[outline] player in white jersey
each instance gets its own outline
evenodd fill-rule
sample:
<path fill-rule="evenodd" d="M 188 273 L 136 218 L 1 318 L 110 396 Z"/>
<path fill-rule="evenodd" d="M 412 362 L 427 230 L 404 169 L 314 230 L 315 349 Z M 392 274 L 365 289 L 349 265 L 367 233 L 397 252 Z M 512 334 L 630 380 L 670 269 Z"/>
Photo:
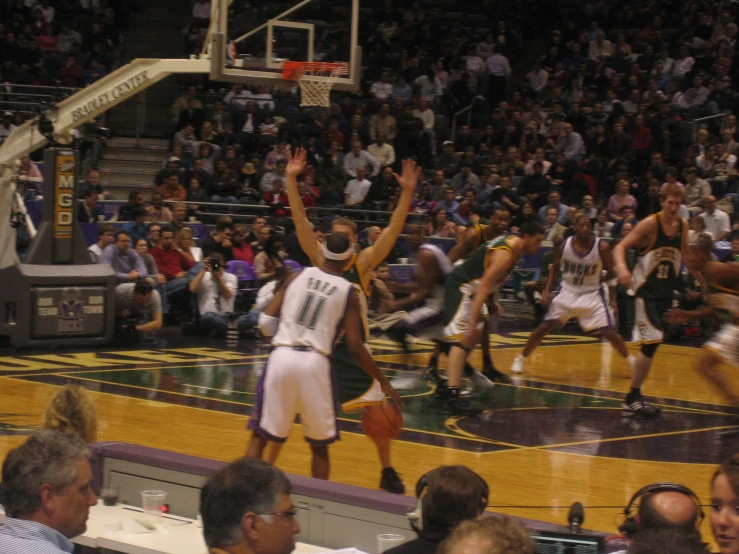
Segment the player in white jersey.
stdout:
<path fill-rule="evenodd" d="M 523 373 L 526 360 L 550 331 L 565 324 L 570 318 L 576 318 L 584 331 L 599 334 L 608 340 L 621 356 L 633 364 L 634 359 L 628 352 L 622 338 L 615 329 L 616 298 L 615 291 L 616 284 L 613 258 L 608 243 L 593 235 L 591 220 L 584 214 L 577 217 L 575 228 L 576 234 L 566 240 L 557 252 L 542 295 L 542 305 L 550 305 L 542 322 L 530 336 L 521 355 L 515 358 L 511 368 L 513 373 Z M 551 300 L 551 292 L 559 274 L 562 280 L 559 293 Z M 608 273 L 609 279 L 610 296 L 602 280 L 603 269 Z"/>
<path fill-rule="evenodd" d="M 406 226 L 405 232 L 407 236 L 408 243 L 414 251 L 417 265 L 414 282 L 408 283 L 387 282 L 389 289 L 395 293 L 408 293 L 408 296 L 391 304 L 386 308 L 390 313 L 411 308 L 407 315 L 388 330 L 388 334 L 402 344 L 405 351 L 408 352 L 406 338 L 408 334 L 416 336 L 423 335 L 431 339 L 443 339 L 443 319 L 444 285 L 446 276 L 452 269 L 452 265 L 447 256 L 439 247 L 425 242 L 424 228 L 420 225 L 411 224 Z M 399 390 L 409 390 L 419 385 L 423 379 L 421 373 L 416 372 L 393 380 L 392 385 Z"/>
<path fill-rule="evenodd" d="M 698 371 L 711 382 L 715 389 L 735 407 L 739 407 L 739 392 L 736 387 L 719 368 L 722 363 L 739 367 L 739 262 L 722 263 L 711 261 L 712 239 L 709 235 L 701 234 L 689 254 L 684 255 L 684 262 L 691 271 L 701 273 L 708 283 L 708 296 L 706 304 L 692 311 L 670 310 L 667 318 L 670 323 L 684 323 L 693 318 L 722 317 L 725 321 L 722 327 L 703 345 L 704 351 L 696 364 Z"/>
<path fill-rule="evenodd" d="M 312 477 L 327 479 L 329 474 L 328 445 L 339 439 L 336 418 L 337 393 L 329 359 L 335 344 L 342 331 L 348 349 L 356 363 L 380 384 L 381 390 L 401 406 L 401 401 L 364 346 L 358 293 L 352 283 L 341 276 L 347 260 L 353 256 L 354 249 L 347 235 L 333 232 L 323 249 L 324 262 L 320 268 L 308 268 L 293 276 L 280 290 L 259 319 L 260 329 L 265 336 L 271 336 L 273 348 L 258 386 L 257 396 L 249 427 L 254 431 L 246 455 L 262 459 L 274 464 L 297 413 L 300 413 L 306 439 L 312 447 Z M 275 443 L 276 447 L 265 450 L 267 442 Z"/>

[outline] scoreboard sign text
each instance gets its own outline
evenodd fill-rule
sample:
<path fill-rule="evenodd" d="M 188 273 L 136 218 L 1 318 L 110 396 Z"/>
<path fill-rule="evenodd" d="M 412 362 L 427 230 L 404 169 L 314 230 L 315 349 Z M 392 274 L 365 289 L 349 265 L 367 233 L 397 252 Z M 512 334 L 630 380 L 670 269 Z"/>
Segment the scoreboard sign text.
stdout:
<path fill-rule="evenodd" d="M 74 211 L 76 207 L 75 192 L 75 158 L 74 154 L 70 152 L 70 154 L 59 154 L 56 158 L 55 176 L 54 217 L 53 223 L 54 233 L 53 232 L 54 239 L 72 239 L 73 235 Z"/>

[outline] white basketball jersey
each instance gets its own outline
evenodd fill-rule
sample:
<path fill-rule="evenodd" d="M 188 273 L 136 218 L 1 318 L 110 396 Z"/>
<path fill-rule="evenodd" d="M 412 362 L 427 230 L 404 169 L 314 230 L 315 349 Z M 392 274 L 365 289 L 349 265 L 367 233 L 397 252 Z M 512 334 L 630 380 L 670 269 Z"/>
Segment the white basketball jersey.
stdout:
<path fill-rule="evenodd" d="M 331 354 L 346 312 L 347 302 L 350 294 L 354 294 L 352 283 L 340 276 L 327 273 L 319 268 L 312 267 L 305 269 L 289 283 L 282 304 L 277 331 L 272 341 L 272 346 L 307 346 L 327 357 Z"/>
<path fill-rule="evenodd" d="M 447 256 L 442 249 L 435 245 L 431 244 L 424 244 L 419 247 L 419 250 L 426 250 L 432 253 L 435 257 L 441 271 L 442 277 L 441 282 L 433 284 L 432 294 L 425 300 L 425 305 L 433 309 L 441 311 L 443 308 L 446 275 L 452 271 L 453 267 Z"/>
<path fill-rule="evenodd" d="M 591 292 L 601 288 L 601 276 L 603 265 L 599 246 L 600 238 L 595 237 L 592 248 L 585 256 L 580 256 L 575 250 L 573 244 L 575 237 L 568 237 L 565 242 L 563 249 L 560 266 L 560 270 L 563 288 L 568 288 L 581 292 Z"/>

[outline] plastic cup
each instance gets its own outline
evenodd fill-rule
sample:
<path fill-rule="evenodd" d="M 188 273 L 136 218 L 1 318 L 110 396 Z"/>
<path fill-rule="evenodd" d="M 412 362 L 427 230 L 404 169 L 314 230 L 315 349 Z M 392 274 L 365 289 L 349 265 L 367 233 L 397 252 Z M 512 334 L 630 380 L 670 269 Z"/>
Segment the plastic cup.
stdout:
<path fill-rule="evenodd" d="M 166 503 L 167 493 L 164 491 L 151 490 L 141 491 L 142 503 L 142 507 L 144 512 L 156 526 L 162 523 L 163 510 Z"/>
<path fill-rule="evenodd" d="M 101 498 L 105 506 L 114 506 L 118 503 L 120 488 L 118 485 L 109 485 L 101 489 Z"/>
<path fill-rule="evenodd" d="M 409 258 L 399 258 L 399 262 L 402 264 L 408 264 L 409 260 Z"/>
<path fill-rule="evenodd" d="M 401 544 L 405 541 L 405 536 L 397 534 L 378 534 L 377 537 L 378 548 L 377 553 L 380 554 Z"/>

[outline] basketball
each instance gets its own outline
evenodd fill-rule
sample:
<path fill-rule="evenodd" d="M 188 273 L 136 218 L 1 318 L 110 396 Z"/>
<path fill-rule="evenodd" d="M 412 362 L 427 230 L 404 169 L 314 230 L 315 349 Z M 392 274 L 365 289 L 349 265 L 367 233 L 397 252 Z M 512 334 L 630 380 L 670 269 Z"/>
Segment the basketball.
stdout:
<path fill-rule="evenodd" d="M 399 436 L 403 426 L 403 416 L 400 410 L 396 405 L 386 399 L 383 403 L 370 406 L 365 410 L 362 419 L 362 425 L 363 429 L 367 435 L 380 438 L 395 438 Z"/>

